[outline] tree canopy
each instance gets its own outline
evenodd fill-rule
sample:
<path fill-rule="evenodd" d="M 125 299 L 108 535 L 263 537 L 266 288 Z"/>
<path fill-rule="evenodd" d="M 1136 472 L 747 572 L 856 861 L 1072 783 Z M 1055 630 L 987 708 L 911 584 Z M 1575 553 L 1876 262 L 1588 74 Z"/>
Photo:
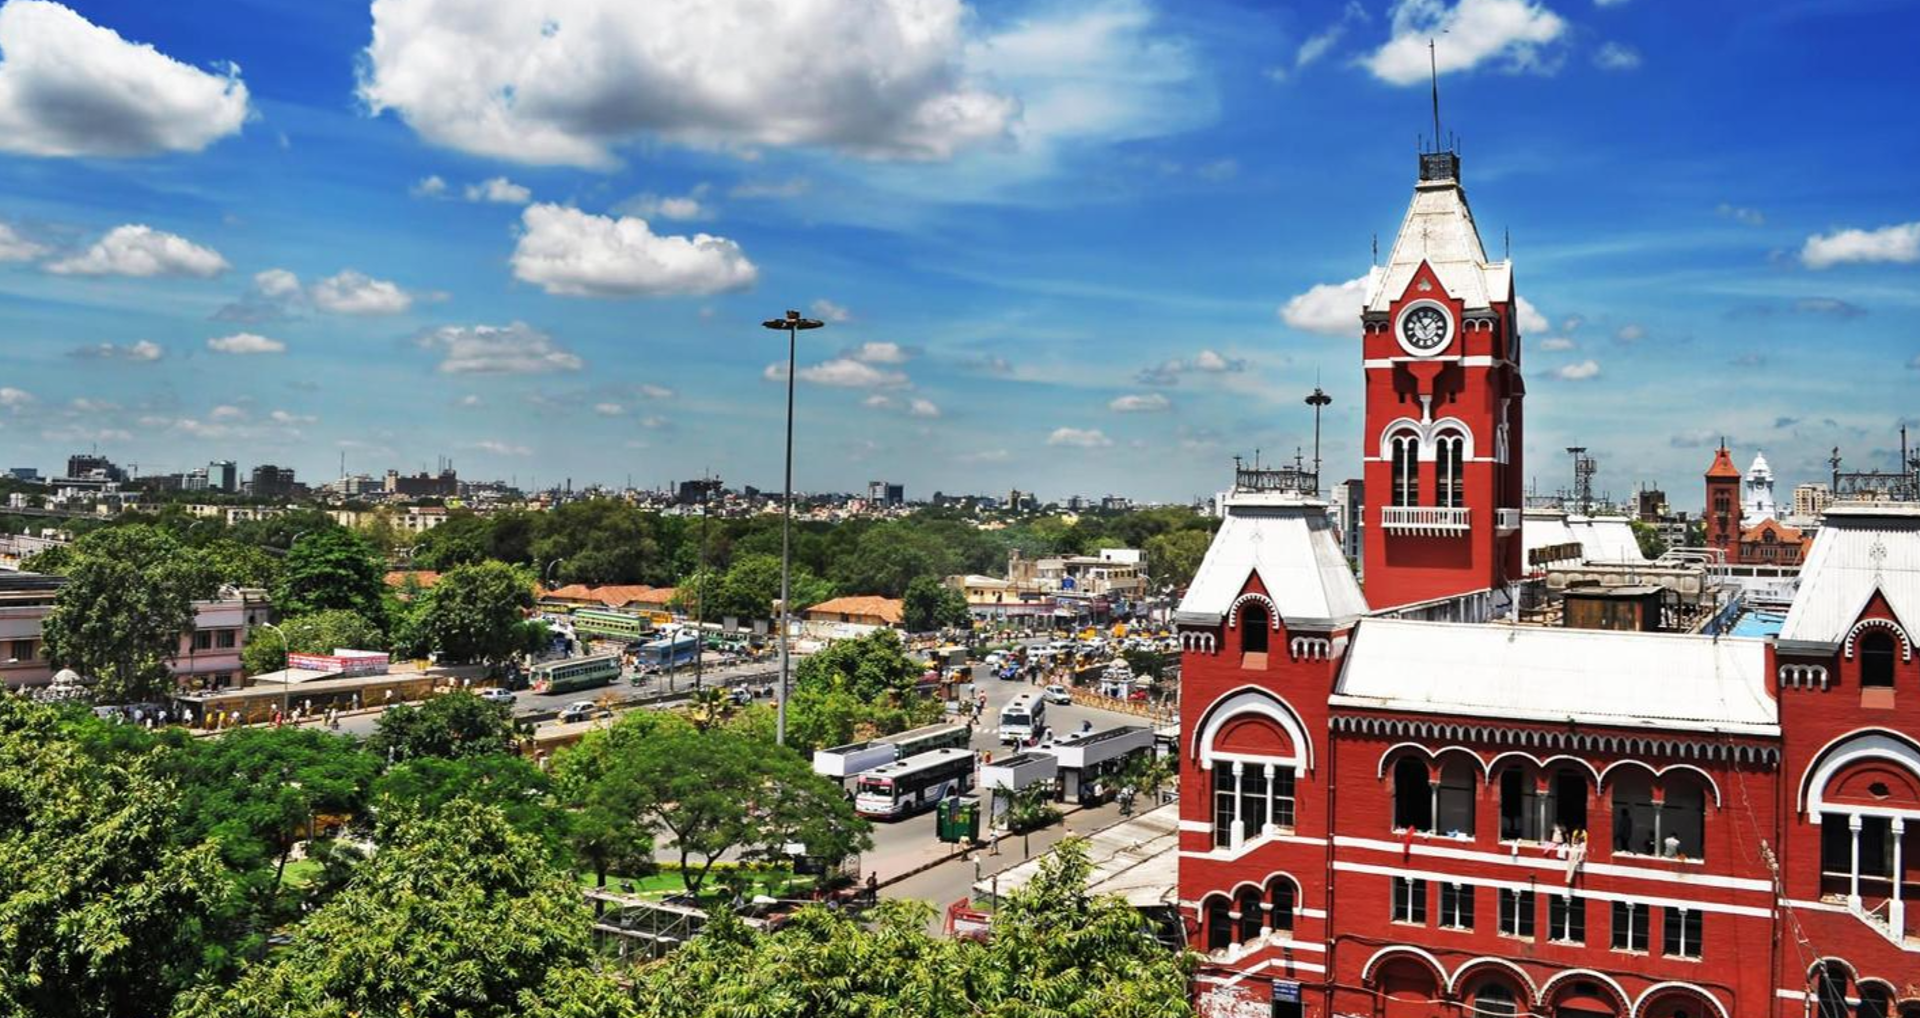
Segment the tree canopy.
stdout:
<path fill-rule="evenodd" d="M 328 609 L 285 620 L 277 626 L 284 639 L 257 632 L 251 635 L 242 653 L 243 664 L 251 675 L 285 668 L 288 653 L 309 654 L 325 654 L 337 649 L 377 650 L 386 648 L 388 641 L 377 624 L 356 612 L 342 609 Z"/>
<path fill-rule="evenodd" d="M 385 568 L 384 559 L 367 540 L 344 528 L 330 526 L 299 535 L 286 554 L 278 586 L 272 591 L 276 606 L 284 615 L 297 616 L 330 609 L 351 611 L 369 619 L 381 617 Z"/>
<path fill-rule="evenodd" d="M 511 747 L 514 733 L 510 710 L 505 704 L 493 704 L 467 691 L 454 691 L 435 696 L 418 704 L 399 704 L 385 710 L 376 721 L 376 730 L 368 745 L 373 752 L 396 762 L 428 757 L 451 759 L 505 752 Z"/>
<path fill-rule="evenodd" d="M 526 612 L 533 607 L 533 579 L 524 570 L 495 561 L 459 567 L 442 574 L 436 583 L 416 600 L 414 623 L 418 638 L 447 661 L 497 662 L 524 648 L 530 638 L 522 625 Z"/>
<path fill-rule="evenodd" d="M 946 585 L 934 576 L 915 577 L 907 586 L 903 601 L 904 624 L 909 632 L 922 633 L 950 627 L 964 627 L 970 623 L 971 618 L 965 595 L 960 591 Z"/>
<path fill-rule="evenodd" d="M 145 524 L 98 530 L 73 543 L 62 569 L 66 580 L 42 629 L 50 661 L 99 680 L 101 697 L 111 703 L 152 699 L 169 679 L 168 661 L 179 652 L 181 640 L 194 621 L 193 601 L 213 596 L 217 588 L 217 576 L 205 557 L 186 548 L 164 530 Z"/>

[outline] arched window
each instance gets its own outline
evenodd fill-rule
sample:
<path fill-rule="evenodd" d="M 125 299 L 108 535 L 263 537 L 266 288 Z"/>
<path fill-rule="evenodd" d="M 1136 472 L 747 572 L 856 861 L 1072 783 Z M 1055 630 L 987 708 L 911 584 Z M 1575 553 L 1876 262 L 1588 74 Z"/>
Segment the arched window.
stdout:
<path fill-rule="evenodd" d="M 1894 683 L 1895 644 L 1892 635 L 1884 631 L 1876 630 L 1859 636 L 1858 649 L 1862 688 L 1891 687 Z"/>
<path fill-rule="evenodd" d="M 1845 992 L 1847 979 L 1846 973 L 1834 966 L 1821 962 L 1815 974 L 1817 1007 L 1815 1012 L 1816 1018 L 1848 1018 Z"/>
<path fill-rule="evenodd" d="M 1265 607 L 1257 601 L 1249 600 L 1242 606 L 1240 615 L 1241 649 L 1243 654 L 1256 653 L 1265 654 L 1268 650 L 1271 618 Z"/>
<path fill-rule="evenodd" d="M 1532 769 L 1515 762 L 1500 771 L 1500 836 L 1502 840 L 1570 841 L 1576 831 L 1587 831 L 1588 775 L 1577 767 L 1563 765 L 1546 771 L 1543 782 L 1537 780 Z"/>
<path fill-rule="evenodd" d="M 1886 987 L 1876 982 L 1863 981 L 1857 988 L 1859 1004 L 1854 1018 L 1892 1018 L 1893 1014 L 1891 996 Z"/>
<path fill-rule="evenodd" d="M 1480 1016 L 1519 1016 L 1521 1012 L 1513 992 L 1503 984 L 1496 981 L 1489 980 L 1480 984 L 1472 996 L 1473 1014 Z"/>
<path fill-rule="evenodd" d="M 1475 836 L 1475 804 L 1477 799 L 1479 771 L 1475 764 L 1456 753 L 1444 756 L 1435 793 L 1435 830 L 1444 835 L 1464 834 L 1470 837 Z"/>
<path fill-rule="evenodd" d="M 1409 755 L 1401 758 L 1395 765 L 1393 773 L 1394 789 L 1394 810 L 1393 827 L 1397 830 L 1410 829 L 1427 832 L 1433 831 L 1433 795 L 1426 763 L 1420 758 Z"/>
<path fill-rule="evenodd" d="M 1262 894 L 1260 889 L 1249 887 L 1241 890 L 1236 897 L 1236 909 L 1240 914 L 1237 939 L 1241 943 L 1247 943 L 1258 939 L 1262 933 L 1263 905 Z"/>
<path fill-rule="evenodd" d="M 1613 852 L 1652 855 L 1657 851 L 1657 839 L 1655 833 L 1656 809 L 1653 799 L 1653 780 L 1651 774 L 1637 767 L 1624 767 L 1610 778 L 1613 819 Z"/>
<path fill-rule="evenodd" d="M 1465 438 L 1456 434 L 1449 434 L 1438 439 L 1436 450 L 1436 466 L 1438 474 L 1437 495 L 1438 504 L 1445 507 L 1460 507 L 1464 505 Z"/>
<path fill-rule="evenodd" d="M 1296 902 L 1296 890 L 1292 881 L 1284 876 L 1275 878 L 1270 885 L 1269 896 L 1271 907 L 1271 925 L 1274 930 L 1289 933 L 1294 929 Z"/>
<path fill-rule="evenodd" d="M 1660 828 L 1658 835 L 1661 856 L 1704 859 L 1704 827 L 1708 794 L 1705 783 L 1691 773 L 1670 771 L 1661 780 L 1665 800 L 1659 816 Z"/>
<path fill-rule="evenodd" d="M 1230 900 L 1225 895 L 1216 895 L 1207 899 L 1204 911 L 1205 929 L 1205 946 L 1208 951 L 1218 951 L 1231 945 L 1233 941 L 1233 924 L 1230 914 Z"/>
<path fill-rule="evenodd" d="M 1413 506 L 1419 504 L 1418 466 L 1419 439 L 1415 436 L 1402 434 L 1390 438 L 1392 465 L 1392 506 Z"/>

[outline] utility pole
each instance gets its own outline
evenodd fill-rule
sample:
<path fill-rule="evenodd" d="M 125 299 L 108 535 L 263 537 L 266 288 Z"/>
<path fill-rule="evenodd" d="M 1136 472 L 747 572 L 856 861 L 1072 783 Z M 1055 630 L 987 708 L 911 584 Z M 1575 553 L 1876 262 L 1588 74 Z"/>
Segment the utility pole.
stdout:
<path fill-rule="evenodd" d="M 792 480 L 795 362 L 798 331 L 823 328 L 823 321 L 803 318 L 797 310 L 787 310 L 784 318 L 768 320 L 762 323 L 765 328 L 785 331 L 789 338 L 789 355 L 787 369 L 787 393 L 782 541 L 781 601 L 779 616 L 780 634 L 780 679 L 777 691 L 776 743 L 783 746 L 785 740 L 788 691 L 790 671 L 790 537 L 792 513 Z"/>

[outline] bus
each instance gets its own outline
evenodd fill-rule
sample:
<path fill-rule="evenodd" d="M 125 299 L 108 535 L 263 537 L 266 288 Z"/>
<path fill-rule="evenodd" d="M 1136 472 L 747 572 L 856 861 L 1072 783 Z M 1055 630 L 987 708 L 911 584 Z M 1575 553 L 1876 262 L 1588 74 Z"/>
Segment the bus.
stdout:
<path fill-rule="evenodd" d="M 642 645 L 636 652 L 638 663 L 643 667 L 651 667 L 657 669 L 668 669 L 690 665 L 697 659 L 699 639 L 692 630 L 681 630 Z"/>
<path fill-rule="evenodd" d="M 649 634 L 652 630 L 651 620 L 629 613 L 607 610 L 581 608 L 574 611 L 571 616 L 574 630 L 582 636 L 621 638 L 633 640 Z"/>
<path fill-rule="evenodd" d="M 598 655 L 536 663 L 531 670 L 531 688 L 537 694 L 562 694 L 607 685 L 621 675 L 621 665 L 618 655 Z"/>
<path fill-rule="evenodd" d="M 954 724 L 935 724 L 879 738 L 873 741 L 889 744 L 896 748 L 896 760 L 902 760 L 940 749 L 951 748 L 966 749 L 970 743 L 970 731 L 967 726 Z"/>
<path fill-rule="evenodd" d="M 1015 744 L 1038 738 L 1045 728 L 1046 701 L 1030 693 L 1021 695 L 1002 707 L 999 718 L 999 741 L 1004 744 Z"/>
<path fill-rule="evenodd" d="M 971 750 L 948 748 L 925 753 L 866 772 L 859 777 L 854 800 L 855 811 L 862 816 L 878 819 L 894 819 L 932 807 L 944 798 L 973 790 L 975 778 L 975 757 Z"/>

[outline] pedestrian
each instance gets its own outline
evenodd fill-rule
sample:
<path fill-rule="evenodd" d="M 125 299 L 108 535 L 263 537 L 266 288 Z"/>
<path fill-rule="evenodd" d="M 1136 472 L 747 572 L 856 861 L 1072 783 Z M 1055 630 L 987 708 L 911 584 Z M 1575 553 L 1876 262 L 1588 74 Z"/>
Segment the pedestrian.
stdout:
<path fill-rule="evenodd" d="M 353 692 L 351 699 L 351 709 L 357 712 L 360 708 L 360 694 L 357 692 Z"/>
<path fill-rule="evenodd" d="M 873 905 L 877 903 L 877 897 L 879 889 L 876 872 L 869 872 L 865 885 L 865 896 L 868 904 Z"/>

